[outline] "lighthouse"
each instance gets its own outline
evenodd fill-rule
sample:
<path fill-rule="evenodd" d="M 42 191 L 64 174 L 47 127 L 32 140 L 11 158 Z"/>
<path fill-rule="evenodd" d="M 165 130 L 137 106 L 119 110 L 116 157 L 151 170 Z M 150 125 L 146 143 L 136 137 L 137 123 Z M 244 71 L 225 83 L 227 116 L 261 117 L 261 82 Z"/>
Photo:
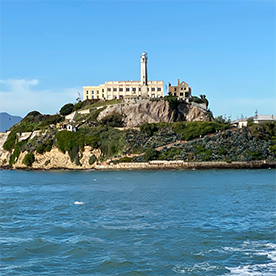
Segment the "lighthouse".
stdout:
<path fill-rule="evenodd" d="M 140 58 L 141 64 L 141 80 L 140 78 L 141 86 L 141 92 L 143 96 L 147 96 L 148 94 L 147 87 L 148 83 L 147 74 L 147 53 L 145 52 L 143 52 Z"/>

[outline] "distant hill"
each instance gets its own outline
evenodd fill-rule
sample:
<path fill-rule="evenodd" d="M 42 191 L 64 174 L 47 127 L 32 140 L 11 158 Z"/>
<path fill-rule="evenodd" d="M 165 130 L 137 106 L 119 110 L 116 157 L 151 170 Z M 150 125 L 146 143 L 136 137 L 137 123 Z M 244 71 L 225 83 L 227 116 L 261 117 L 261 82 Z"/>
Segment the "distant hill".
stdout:
<path fill-rule="evenodd" d="M 1 112 L 0 115 L 0 132 L 4 132 L 6 131 L 15 124 L 16 124 L 23 119 L 19 116 L 13 116 L 5 112 Z"/>

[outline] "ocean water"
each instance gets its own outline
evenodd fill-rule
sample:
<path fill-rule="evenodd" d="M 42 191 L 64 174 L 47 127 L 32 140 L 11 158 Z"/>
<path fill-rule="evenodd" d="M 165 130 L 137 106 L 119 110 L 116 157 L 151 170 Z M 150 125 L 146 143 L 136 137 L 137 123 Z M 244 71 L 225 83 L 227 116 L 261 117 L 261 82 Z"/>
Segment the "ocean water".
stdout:
<path fill-rule="evenodd" d="M 1 252 L 0 275 L 192 275 L 276 275 L 275 207 L 276 205 L 275 170 L 261 170 L 130 171 L 115 171 L 111 172 L 87 171 L 83 172 L 71 171 L 0 171 L 1 195 L 1 226 L 0 230 Z"/>

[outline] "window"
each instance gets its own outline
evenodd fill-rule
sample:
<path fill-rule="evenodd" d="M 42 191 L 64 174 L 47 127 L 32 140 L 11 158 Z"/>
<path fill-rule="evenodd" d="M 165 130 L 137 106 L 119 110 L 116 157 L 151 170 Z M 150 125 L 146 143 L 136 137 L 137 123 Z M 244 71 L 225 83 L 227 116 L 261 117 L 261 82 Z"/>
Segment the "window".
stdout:
<path fill-rule="evenodd" d="M 180 96 L 183 96 L 183 92 L 180 92 Z"/>
<path fill-rule="evenodd" d="M 183 87 L 181 87 L 181 90 L 183 90 Z"/>
<path fill-rule="evenodd" d="M 135 92 L 136 90 L 136 88 L 132 88 L 132 91 Z"/>
<path fill-rule="evenodd" d="M 130 91 L 129 88 L 126 88 L 126 91 Z"/>
<path fill-rule="evenodd" d="M 114 90 L 116 93 L 117 89 L 118 88 L 113 88 L 113 92 Z"/>
<path fill-rule="evenodd" d="M 141 88 L 139 88 L 139 91 L 141 91 Z"/>
<path fill-rule="evenodd" d="M 189 93 L 187 92 L 185 92 L 185 97 L 189 97 Z"/>
<path fill-rule="evenodd" d="M 94 99 L 94 96 L 92 96 L 92 99 Z"/>
<path fill-rule="evenodd" d="M 107 88 L 107 91 L 110 92 L 111 92 L 111 88 Z"/>
<path fill-rule="evenodd" d="M 177 88 L 175 86 L 174 91 L 177 91 Z"/>
<path fill-rule="evenodd" d="M 87 94 L 86 99 L 88 99 L 88 95 Z"/>
<path fill-rule="evenodd" d="M 176 93 L 174 93 L 174 96 L 176 96 Z"/>
<path fill-rule="evenodd" d="M 123 91 L 123 88 L 119 88 L 119 91 Z"/>
<path fill-rule="evenodd" d="M 102 94 L 104 91 L 104 89 L 102 89 Z"/>
<path fill-rule="evenodd" d="M 92 94 L 94 94 L 94 91 L 92 91 Z"/>
<path fill-rule="evenodd" d="M 155 91 L 155 88 L 153 87 L 152 86 L 151 91 Z"/>
<path fill-rule="evenodd" d="M 158 86 L 157 91 L 161 91 L 161 88 L 159 87 Z"/>
<path fill-rule="evenodd" d="M 99 96 L 97 96 L 97 99 L 99 99 Z"/>
<path fill-rule="evenodd" d="M 102 98 L 104 98 L 104 94 L 102 94 Z"/>
<path fill-rule="evenodd" d="M 86 94 L 88 94 L 88 91 L 86 91 Z"/>
<path fill-rule="evenodd" d="M 186 90 L 186 87 L 183 89 Z"/>
<path fill-rule="evenodd" d="M 97 94 L 99 94 L 99 91 L 97 89 Z"/>

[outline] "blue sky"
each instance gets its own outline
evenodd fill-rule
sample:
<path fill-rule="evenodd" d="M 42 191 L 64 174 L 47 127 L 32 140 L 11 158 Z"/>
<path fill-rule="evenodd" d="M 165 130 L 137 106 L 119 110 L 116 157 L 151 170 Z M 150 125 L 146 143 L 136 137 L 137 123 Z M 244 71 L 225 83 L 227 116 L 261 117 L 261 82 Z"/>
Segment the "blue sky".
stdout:
<path fill-rule="evenodd" d="M 62 105 L 76 100 L 84 85 L 98 85 L 107 81 L 140 79 L 140 56 L 143 51 L 148 52 L 148 80 L 163 80 L 165 84 L 176 85 L 178 77 L 191 86 L 193 95 L 205 94 L 210 102 L 210 108 L 215 116 L 225 115 L 233 120 L 242 115 L 247 116 L 254 115 L 256 108 L 259 114 L 276 114 L 275 56 L 275 1 L 222 1 L 1 1 L 1 25 L 0 96 L 0 111 L 22 116 L 33 110 L 37 110 L 45 114 L 53 114 L 59 111 Z"/>

